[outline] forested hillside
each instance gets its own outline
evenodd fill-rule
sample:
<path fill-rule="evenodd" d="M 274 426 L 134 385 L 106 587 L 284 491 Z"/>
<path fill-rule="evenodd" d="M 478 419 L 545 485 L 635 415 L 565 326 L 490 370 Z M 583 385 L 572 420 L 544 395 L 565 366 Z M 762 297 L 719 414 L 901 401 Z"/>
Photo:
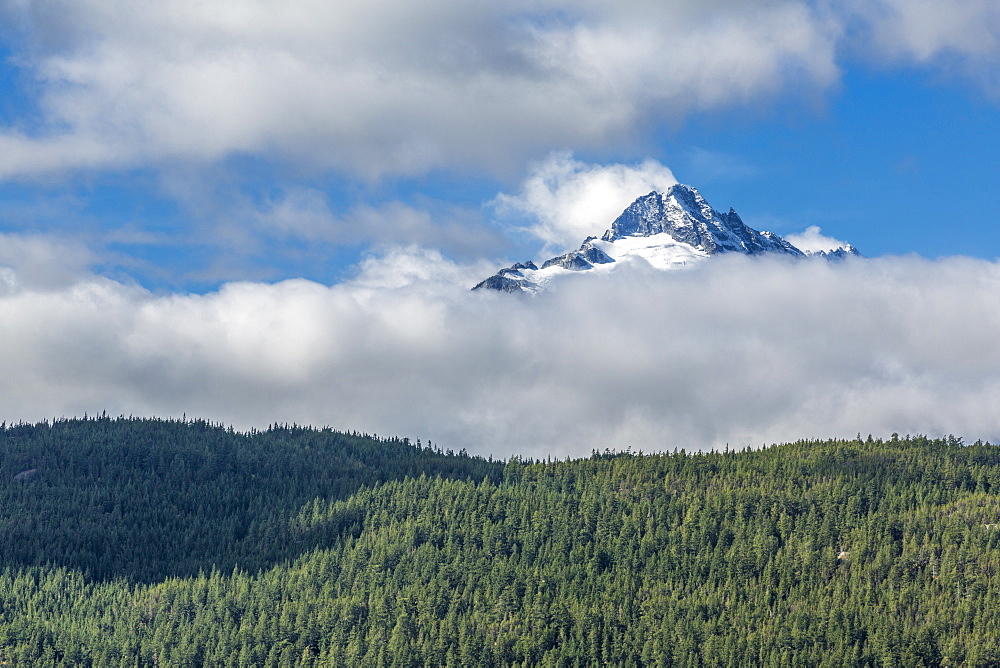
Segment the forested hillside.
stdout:
<path fill-rule="evenodd" d="M 407 441 L 276 424 L 266 431 L 243 434 L 201 421 L 102 419 L 64 420 L 48 424 L 4 426 L 0 435 L 0 563 L 7 565 L 58 565 L 81 571 L 92 579 L 162 580 L 166 576 L 197 575 L 200 570 L 241 568 L 258 571 L 330 541 L 330 536 L 296 530 L 288 520 L 313 499 L 342 499 L 367 485 L 424 474 L 479 480 L 502 477 L 502 464 L 437 452 L 429 447 L 414 447 Z"/>
<path fill-rule="evenodd" d="M 4 573 L 0 577 L 0 660 L 16 665 L 705 665 L 1000 665 L 1000 447 L 923 438 L 802 442 L 757 451 L 647 455 L 606 453 L 576 461 L 497 463 L 395 441 L 294 427 L 243 435 L 203 423 L 98 419 L 6 428 L 0 435 Z"/>

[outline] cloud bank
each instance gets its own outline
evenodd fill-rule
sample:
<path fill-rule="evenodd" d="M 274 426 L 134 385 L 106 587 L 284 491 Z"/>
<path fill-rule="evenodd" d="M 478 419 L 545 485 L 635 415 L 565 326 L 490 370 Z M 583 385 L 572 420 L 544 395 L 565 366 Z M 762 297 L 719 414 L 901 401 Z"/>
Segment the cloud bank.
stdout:
<path fill-rule="evenodd" d="M 585 275 L 561 283 L 558 290 L 528 299 L 468 291 L 485 268 L 452 264 L 431 250 L 400 249 L 368 260 L 354 280 L 330 287 L 302 280 L 274 284 L 233 283 L 207 295 L 158 295 L 103 279 L 83 279 L 67 287 L 39 286 L 6 279 L 0 285 L 0 379 L 4 418 L 30 420 L 91 413 L 201 416 L 243 428 L 287 421 L 430 439 L 447 447 L 500 456 L 586 455 L 594 448 L 672 449 L 754 445 L 797 438 L 900 433 L 956 434 L 968 439 L 1000 437 L 1000 351 L 994 336 L 1000 324 L 1000 264 L 968 259 L 885 258 L 836 264 L 721 257 L 679 274 L 628 267 L 596 281 Z"/>
<path fill-rule="evenodd" d="M 442 0 L 390 0 L 374 3 L 289 0 L 278 6 L 264 0 L 167 0 L 150 5 L 118 0 L 54 0 L 44 3 L 15 0 L 0 5 L 0 40 L 12 49 L 7 65 L 18 69 L 33 110 L 0 129 L 0 178 L 69 170 L 215 161 L 234 156 L 261 155 L 372 178 L 455 166 L 508 174 L 527 160 L 560 148 L 620 150 L 645 138 L 644 128 L 681 120 L 691 113 L 766 102 L 780 95 L 808 96 L 837 85 L 843 54 L 861 54 L 876 62 L 954 70 L 994 93 L 1000 66 L 1000 11 L 992 0 L 835 2 L 698 0 L 611 2 L 607 0 L 504 0 L 488 3 L 459 3 Z"/>

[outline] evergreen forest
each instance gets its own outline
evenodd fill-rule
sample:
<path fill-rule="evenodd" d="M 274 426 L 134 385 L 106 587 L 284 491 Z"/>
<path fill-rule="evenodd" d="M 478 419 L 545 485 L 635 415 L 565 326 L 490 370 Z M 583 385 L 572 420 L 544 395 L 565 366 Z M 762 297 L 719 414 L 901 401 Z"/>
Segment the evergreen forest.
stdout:
<path fill-rule="evenodd" d="M 285 425 L 244 433 L 202 421 L 100 417 L 0 426 L 0 664 L 28 666 L 1000 666 L 1000 446 L 918 437 L 794 442 L 754 451 L 643 453 L 596 451 L 588 458 L 555 461 L 493 460 L 403 439 Z"/>

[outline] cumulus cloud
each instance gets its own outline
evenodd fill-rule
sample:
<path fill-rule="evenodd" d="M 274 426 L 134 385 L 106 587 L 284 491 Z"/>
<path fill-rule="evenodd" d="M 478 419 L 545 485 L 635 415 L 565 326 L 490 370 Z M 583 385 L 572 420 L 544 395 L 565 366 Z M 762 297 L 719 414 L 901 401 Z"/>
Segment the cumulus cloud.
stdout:
<path fill-rule="evenodd" d="M 808 252 L 828 251 L 838 249 L 846 245 L 846 242 L 827 236 L 823 235 L 820 227 L 814 225 L 808 227 L 802 232 L 785 235 L 785 239 L 801 250 Z"/>
<path fill-rule="evenodd" d="M 604 277 L 573 276 L 551 292 L 527 299 L 467 290 L 484 269 L 450 263 L 432 250 L 399 249 L 369 259 L 353 280 L 330 287 L 298 279 L 275 284 L 233 283 L 207 295 L 157 295 L 100 278 L 51 291 L 9 284 L 0 296 L 0 375 L 4 420 L 31 419 L 96 412 L 202 416 L 244 428 L 288 421 L 431 439 L 445 446 L 498 455 L 585 455 L 595 448 L 671 449 L 753 445 L 796 438 L 899 433 L 957 434 L 968 439 L 1000 437 L 1000 352 L 994 337 L 1000 322 L 1000 264 L 970 259 L 881 258 L 839 264 L 721 256 L 683 273 L 661 273 L 634 265 Z"/>
<path fill-rule="evenodd" d="M 654 190 L 664 190 L 677 182 L 669 168 L 650 158 L 637 165 L 614 164 L 608 165 L 589 164 L 575 159 L 569 153 L 555 153 L 533 167 L 516 195 L 500 193 L 490 204 L 501 218 L 514 219 L 521 217 L 524 231 L 545 242 L 544 254 L 554 249 L 560 252 L 568 247 L 577 245 L 588 235 L 600 235 L 635 198 Z"/>
<path fill-rule="evenodd" d="M 173 0 L 143 6 L 119 0 L 56 0 L 47 3 L 11 2 L 0 5 L 5 40 L 15 51 L 7 65 L 18 67 L 33 83 L 37 112 L 0 131 L 0 177 L 67 169 L 139 165 L 180 160 L 213 161 L 233 155 L 270 155 L 367 176 L 421 173 L 431 168 L 462 166 L 509 172 L 526 158 L 559 147 L 608 147 L 637 138 L 632 129 L 652 120 L 679 119 L 694 111 L 742 104 L 786 92 L 825 88 L 836 79 L 834 29 L 808 5 L 793 1 L 737 3 L 729 0 L 619 3 L 602 0 L 557 0 L 466 3 L 426 0 L 362 3 L 291 0 L 278 6 L 263 0 L 204 2 Z"/>

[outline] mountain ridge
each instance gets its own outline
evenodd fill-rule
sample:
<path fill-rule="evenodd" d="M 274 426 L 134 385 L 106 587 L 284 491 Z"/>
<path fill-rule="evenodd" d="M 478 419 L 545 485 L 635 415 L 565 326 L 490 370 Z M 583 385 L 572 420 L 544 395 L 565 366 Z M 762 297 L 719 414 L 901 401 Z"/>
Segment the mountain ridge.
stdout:
<path fill-rule="evenodd" d="M 851 243 L 826 251 L 811 252 L 803 251 L 773 232 L 756 230 L 746 225 L 732 207 L 726 214 L 714 209 L 694 187 L 677 183 L 663 192 L 653 191 L 634 200 L 613 222 L 600 238 L 593 236 L 586 238 L 580 248 L 549 259 L 539 267 L 533 262 L 519 262 L 478 283 L 472 290 L 486 289 L 512 293 L 538 293 L 552 280 L 568 271 L 575 272 L 604 268 L 609 270 L 618 262 L 639 257 L 661 270 L 677 269 L 711 256 L 732 252 L 753 256 L 768 253 L 777 253 L 802 258 L 814 256 L 836 261 L 861 254 Z"/>

